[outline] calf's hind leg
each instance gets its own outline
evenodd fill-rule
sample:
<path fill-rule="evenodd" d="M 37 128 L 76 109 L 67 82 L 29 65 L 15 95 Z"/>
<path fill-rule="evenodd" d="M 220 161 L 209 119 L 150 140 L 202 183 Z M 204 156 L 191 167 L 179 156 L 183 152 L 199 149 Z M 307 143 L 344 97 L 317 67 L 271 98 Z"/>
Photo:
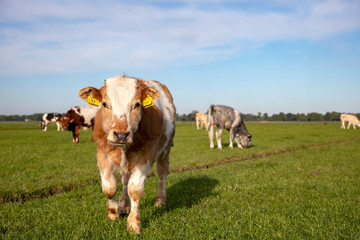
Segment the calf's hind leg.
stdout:
<path fill-rule="evenodd" d="M 222 150 L 220 149 L 222 149 L 221 138 L 222 133 L 223 129 L 221 128 L 217 128 L 216 134 L 217 144 L 218 149 Z"/>
<path fill-rule="evenodd" d="M 213 137 L 213 126 L 211 125 L 207 127 L 208 133 L 210 144 L 210 149 L 213 149 L 214 148 Z"/>
<path fill-rule="evenodd" d="M 158 191 L 156 195 L 156 199 L 155 206 L 160 206 L 165 205 L 166 201 L 165 181 L 165 179 L 168 173 L 169 169 L 169 159 L 170 145 L 158 158 L 156 163 L 158 176 L 159 178 L 159 186 Z"/>

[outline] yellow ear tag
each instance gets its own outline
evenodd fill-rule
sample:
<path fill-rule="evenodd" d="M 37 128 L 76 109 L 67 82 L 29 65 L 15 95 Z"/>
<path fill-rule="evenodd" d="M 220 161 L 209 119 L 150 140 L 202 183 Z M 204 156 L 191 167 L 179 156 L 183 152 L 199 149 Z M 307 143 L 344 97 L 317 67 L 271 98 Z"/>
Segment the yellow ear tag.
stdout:
<path fill-rule="evenodd" d="M 70 120 L 70 124 L 71 123 L 75 120 Z"/>
<path fill-rule="evenodd" d="M 152 106 L 155 104 L 152 102 L 152 98 L 149 94 L 143 101 L 142 107 L 143 106 L 145 108 L 147 108 Z"/>
<path fill-rule="evenodd" d="M 95 98 L 91 95 L 89 96 L 88 97 L 88 104 L 94 106 L 99 106 L 99 100 Z"/>

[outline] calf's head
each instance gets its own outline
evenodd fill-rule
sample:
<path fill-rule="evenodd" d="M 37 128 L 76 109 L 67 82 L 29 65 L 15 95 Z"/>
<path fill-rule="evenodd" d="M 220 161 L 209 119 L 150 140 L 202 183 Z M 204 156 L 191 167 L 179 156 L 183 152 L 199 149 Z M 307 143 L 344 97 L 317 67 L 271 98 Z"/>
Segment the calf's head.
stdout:
<path fill-rule="evenodd" d="M 237 129 L 236 130 L 235 136 L 236 138 L 240 138 L 240 142 L 243 148 L 249 148 L 251 143 L 252 135 L 247 130 L 245 125 L 243 121 L 241 119 L 241 122 Z"/>
<path fill-rule="evenodd" d="M 123 147 L 132 143 L 134 134 L 137 130 L 144 110 L 144 102 L 149 102 L 151 105 L 160 96 L 159 92 L 154 88 L 146 86 L 142 80 L 135 79 L 124 76 L 118 76 L 105 80 L 104 86 L 99 89 L 91 87 L 87 87 L 79 91 L 78 96 L 86 102 L 91 102 L 91 99 L 95 99 L 102 103 L 97 114 L 100 114 L 101 124 L 107 138 L 108 143 L 117 146 Z"/>
<path fill-rule="evenodd" d="M 63 130 L 68 130 L 70 129 L 70 125 L 74 120 L 72 119 L 68 116 L 63 116 L 65 117 L 61 117 L 60 120 L 61 125 Z"/>

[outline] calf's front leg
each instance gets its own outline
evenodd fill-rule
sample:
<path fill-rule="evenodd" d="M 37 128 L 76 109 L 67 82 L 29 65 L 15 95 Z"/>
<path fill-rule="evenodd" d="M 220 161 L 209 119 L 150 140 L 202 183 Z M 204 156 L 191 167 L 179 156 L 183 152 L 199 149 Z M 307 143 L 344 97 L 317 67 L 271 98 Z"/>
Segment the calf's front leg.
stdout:
<path fill-rule="evenodd" d="M 151 168 L 151 164 L 143 164 L 145 165 L 135 167 L 132 171 L 129 181 L 128 186 L 128 193 L 130 198 L 131 206 L 130 213 L 127 220 L 127 227 L 129 232 L 131 233 L 133 232 L 137 234 L 140 234 L 140 222 L 139 203 L 143 193 L 144 189 L 144 183 L 149 172 Z"/>
<path fill-rule="evenodd" d="M 130 201 L 128 193 L 128 185 L 130 174 L 127 172 L 121 171 L 121 175 L 123 188 L 121 196 L 119 200 L 119 211 L 120 215 L 125 215 L 129 214 L 130 210 L 129 205 L 130 207 Z"/>
<path fill-rule="evenodd" d="M 81 126 L 76 126 L 74 130 L 72 131 L 73 135 L 73 143 L 74 143 L 78 144 L 79 142 L 80 127 Z"/>
<path fill-rule="evenodd" d="M 101 178 L 102 190 L 105 195 L 108 199 L 107 207 L 108 217 L 109 220 L 114 220 L 118 218 L 119 216 L 119 206 L 116 200 L 117 183 L 115 175 L 116 167 L 117 166 L 109 161 L 104 153 L 98 149 L 97 155 L 98 165 L 100 172 Z"/>
<path fill-rule="evenodd" d="M 243 147 L 240 142 L 240 137 L 238 136 L 234 138 L 236 139 L 235 140 L 237 144 L 238 148 L 243 148 Z"/>
<path fill-rule="evenodd" d="M 235 137 L 234 128 L 231 128 L 229 132 L 229 136 L 230 140 L 229 138 L 230 143 L 229 144 L 229 148 L 231 148 L 232 150 L 233 146 L 233 141 Z"/>

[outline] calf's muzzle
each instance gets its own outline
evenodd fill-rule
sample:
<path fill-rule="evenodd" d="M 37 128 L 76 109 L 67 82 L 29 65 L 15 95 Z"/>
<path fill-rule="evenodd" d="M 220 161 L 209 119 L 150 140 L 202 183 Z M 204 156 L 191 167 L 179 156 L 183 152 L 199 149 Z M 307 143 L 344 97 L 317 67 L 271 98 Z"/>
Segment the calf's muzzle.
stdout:
<path fill-rule="evenodd" d="M 123 132 L 117 131 L 113 131 L 113 134 L 114 142 L 119 144 L 123 144 L 127 143 L 127 140 L 128 142 L 130 136 L 130 132 Z"/>

